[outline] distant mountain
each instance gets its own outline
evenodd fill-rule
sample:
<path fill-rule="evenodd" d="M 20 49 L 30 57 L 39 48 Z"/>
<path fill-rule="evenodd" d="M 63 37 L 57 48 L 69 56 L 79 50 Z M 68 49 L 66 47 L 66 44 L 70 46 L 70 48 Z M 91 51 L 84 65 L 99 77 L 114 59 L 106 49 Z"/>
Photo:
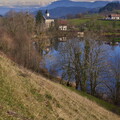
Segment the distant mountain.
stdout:
<path fill-rule="evenodd" d="M 93 8 L 89 10 L 88 13 L 99 13 L 100 8 Z"/>
<path fill-rule="evenodd" d="M 111 12 L 115 10 L 120 10 L 120 2 L 110 2 L 112 3 L 108 3 L 106 6 L 102 7 L 99 11 L 100 13 L 105 12 Z"/>
<path fill-rule="evenodd" d="M 95 13 L 99 11 L 99 7 L 100 8 L 108 4 L 110 2 L 106 1 L 102 1 L 88 2 L 79 2 L 68 0 L 60 0 L 53 2 L 49 5 L 41 8 L 39 9 L 42 10 L 44 13 L 44 10 L 47 10 L 45 9 L 49 10 L 50 13 L 53 18 L 59 18 L 63 16 L 65 16 L 69 14 L 73 15 L 81 13 L 89 12 L 91 13 Z M 35 15 L 37 12 L 34 12 Z"/>
<path fill-rule="evenodd" d="M 53 18 L 58 18 L 68 15 L 73 15 L 81 13 L 84 13 L 90 10 L 89 8 L 79 7 L 59 7 L 57 8 L 56 8 L 49 10 L 50 14 Z M 43 13 L 45 13 L 45 10 L 43 10 Z M 35 15 L 37 13 L 36 11 Z"/>
<path fill-rule="evenodd" d="M 108 1 L 102 1 L 88 2 L 79 2 L 68 0 L 59 0 L 54 2 L 53 2 L 49 5 L 45 7 L 40 8 L 43 9 L 53 9 L 59 7 L 72 7 L 70 6 L 75 7 L 80 7 L 91 8 L 95 8 L 102 7 L 109 3 Z"/>
<path fill-rule="evenodd" d="M 0 6 L 0 13 L 1 15 L 5 15 L 8 11 L 13 10 L 17 11 L 15 12 L 25 11 L 32 12 L 36 11 L 40 9 L 40 6 L 11 6 L 13 7 L 5 6 Z"/>
<path fill-rule="evenodd" d="M 50 13 L 53 18 L 59 18 L 63 16 L 65 16 L 69 14 L 73 15 L 81 13 L 90 12 L 90 13 L 94 13 L 99 11 L 99 7 L 100 8 L 108 4 L 110 2 L 106 1 L 102 1 L 88 2 L 79 2 L 68 0 L 59 0 L 54 2 L 53 1 L 50 5 L 43 7 L 41 7 L 40 10 L 42 10 L 44 12 L 46 9 L 49 10 Z M 37 12 L 34 12 L 35 15 Z"/>
<path fill-rule="evenodd" d="M 51 15 L 52 13 L 54 17 L 55 15 L 55 17 L 63 15 L 63 16 L 67 14 L 71 14 L 82 13 L 88 10 L 88 9 L 92 9 L 92 11 L 94 11 L 99 10 L 97 9 L 103 7 L 109 3 L 108 1 L 103 1 L 87 2 L 79 2 L 68 0 L 59 0 L 54 2 L 53 2 L 50 4 L 46 6 L 42 7 L 37 5 L 31 6 L 11 6 L 13 7 L 9 6 L 11 7 L 7 6 L 7 7 L 5 6 L 1 7 L 0 5 L 0 14 L 2 15 L 6 14 L 9 10 L 14 10 L 18 12 L 21 11 L 28 11 L 33 13 L 35 11 L 41 10 L 45 10 L 47 9 L 51 11 Z M 57 12 L 59 11 L 60 13 Z M 54 10 L 56 11 L 53 11 Z M 74 12 L 71 12 L 72 11 Z"/>
<path fill-rule="evenodd" d="M 11 9 L 7 7 L 0 7 L 0 14 L 3 15 L 9 11 Z"/>

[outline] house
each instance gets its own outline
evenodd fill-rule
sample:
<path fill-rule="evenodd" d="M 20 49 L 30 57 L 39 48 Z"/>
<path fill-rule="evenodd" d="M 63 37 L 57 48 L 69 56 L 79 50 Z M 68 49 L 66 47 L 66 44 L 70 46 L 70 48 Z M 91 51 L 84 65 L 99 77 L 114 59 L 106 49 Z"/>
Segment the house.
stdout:
<path fill-rule="evenodd" d="M 83 36 L 84 38 L 84 32 L 77 32 L 77 36 L 82 38 Z"/>
<path fill-rule="evenodd" d="M 120 14 L 111 14 L 107 16 L 106 19 L 111 20 L 120 20 Z"/>
<path fill-rule="evenodd" d="M 66 42 L 67 41 L 67 37 L 62 37 L 58 38 L 59 42 Z"/>
<path fill-rule="evenodd" d="M 62 31 L 67 31 L 68 29 L 68 24 L 66 20 L 59 20 L 58 23 L 58 29 Z"/>
<path fill-rule="evenodd" d="M 46 29 L 52 27 L 50 26 L 54 26 L 54 18 L 53 20 L 50 16 L 50 13 L 46 10 L 44 17 L 43 15 L 44 19 L 45 27 Z"/>

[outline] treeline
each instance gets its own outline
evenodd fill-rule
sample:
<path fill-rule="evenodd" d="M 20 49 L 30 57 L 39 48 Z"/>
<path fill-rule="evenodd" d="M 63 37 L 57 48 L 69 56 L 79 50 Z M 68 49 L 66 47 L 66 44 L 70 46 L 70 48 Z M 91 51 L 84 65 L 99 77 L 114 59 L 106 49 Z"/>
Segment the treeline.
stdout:
<path fill-rule="evenodd" d="M 111 12 L 115 10 L 120 10 L 120 2 L 110 2 L 112 3 L 108 3 L 105 7 L 101 8 L 100 8 L 99 12 L 101 13 L 105 12 L 103 13 L 107 12 Z"/>
<path fill-rule="evenodd" d="M 41 56 L 36 51 L 33 46 L 33 36 L 38 33 L 41 34 L 38 30 L 39 25 L 36 24 L 36 21 L 34 16 L 26 12 L 21 12 L 17 13 L 13 11 L 9 11 L 6 16 L 0 18 L 0 50 L 4 52 L 6 54 L 13 60 L 17 63 L 23 66 L 33 70 L 37 72 L 41 71 L 40 70 L 40 67 L 39 62 L 40 64 Z"/>
<path fill-rule="evenodd" d="M 105 49 L 104 47 L 100 37 L 98 35 L 91 33 L 90 33 L 85 36 L 84 40 L 80 42 L 81 41 L 77 39 L 75 40 L 71 40 L 67 41 L 60 49 L 62 50 L 60 51 L 61 55 L 60 64 L 62 64 L 62 68 L 61 68 L 63 71 L 62 78 L 66 80 L 68 86 L 72 84 L 71 83 L 75 81 L 75 86 L 77 90 L 81 90 L 82 91 L 98 97 L 102 98 L 106 100 L 109 100 L 116 104 L 120 104 L 120 62 L 119 64 L 120 59 L 120 55 L 116 55 L 111 58 L 111 60 L 108 60 L 108 55 L 106 47 Z"/>

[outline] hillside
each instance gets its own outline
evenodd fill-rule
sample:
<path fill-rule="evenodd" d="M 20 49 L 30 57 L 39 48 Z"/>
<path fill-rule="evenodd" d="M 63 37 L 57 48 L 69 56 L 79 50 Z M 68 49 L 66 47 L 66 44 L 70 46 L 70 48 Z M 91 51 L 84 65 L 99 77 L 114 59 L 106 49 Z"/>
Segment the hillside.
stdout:
<path fill-rule="evenodd" d="M 47 6 L 41 7 L 40 10 L 44 12 L 43 13 L 47 10 L 45 9 L 48 9 L 51 15 L 51 17 L 56 18 L 65 17 L 63 16 L 70 15 L 74 15 L 87 12 L 91 13 L 95 13 L 99 11 L 99 7 L 100 8 L 104 6 L 110 2 L 106 1 L 102 1 L 88 2 L 75 1 L 69 0 L 68 0 L 60 0 L 53 2 Z M 34 11 L 36 12 L 33 12 L 33 14 L 37 14 L 38 11 Z"/>
<path fill-rule="evenodd" d="M 103 12 L 101 13 L 106 12 L 111 12 L 115 10 L 120 10 L 120 2 L 110 2 L 112 3 L 108 3 L 106 6 L 102 7 L 99 11 L 100 13 Z"/>
<path fill-rule="evenodd" d="M 66 0 L 57 0 L 59 1 L 55 1 L 50 4 L 46 6 L 42 7 L 42 9 L 51 9 L 59 7 L 72 7 L 70 6 L 75 7 L 80 7 L 91 8 L 95 8 L 102 7 L 109 3 L 108 1 L 97 1 L 91 2 L 87 1 L 89 2 L 85 1 L 86 2 L 82 1 L 78 1 Z"/>
<path fill-rule="evenodd" d="M 51 17 L 56 18 L 64 17 L 65 16 L 70 15 L 74 15 L 82 13 L 84 13 L 90 10 L 89 8 L 79 7 L 60 7 L 56 8 L 49 10 Z M 43 15 L 45 13 L 44 9 L 43 11 Z M 37 12 L 33 13 L 36 14 L 37 14 Z"/>
<path fill-rule="evenodd" d="M 91 101 L 86 98 L 81 96 L 74 92 L 68 89 L 63 86 L 56 83 L 54 83 L 48 80 L 40 75 L 37 75 L 21 67 L 19 67 L 14 63 L 2 55 L 0 55 L 0 120 L 119 120 L 120 118 L 120 117 L 113 113 L 108 111 L 105 109 L 99 106 L 95 103 Z"/>
<path fill-rule="evenodd" d="M 14 11 L 18 12 L 23 11 L 21 12 L 26 11 L 33 12 L 38 10 L 38 9 L 41 7 L 36 5 L 34 6 L 11 6 L 13 7 L 9 6 L 0 6 L 0 14 L 4 16 L 4 15 L 10 11 Z"/>

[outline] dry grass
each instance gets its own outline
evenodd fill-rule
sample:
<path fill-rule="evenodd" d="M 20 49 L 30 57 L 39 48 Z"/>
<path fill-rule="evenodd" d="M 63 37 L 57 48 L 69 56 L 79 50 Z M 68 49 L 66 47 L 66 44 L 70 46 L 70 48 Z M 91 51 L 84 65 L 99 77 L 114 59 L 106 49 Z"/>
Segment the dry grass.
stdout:
<path fill-rule="evenodd" d="M 13 63 L 9 60 L 2 56 L 0 56 L 0 120 L 120 120 L 120 117 L 113 113 L 108 111 L 105 109 L 99 106 L 95 103 L 91 101 L 86 98 L 81 96 L 74 92 L 73 92 L 66 88 L 56 83 L 54 83 L 41 76 L 31 72 L 21 67 L 19 67 Z"/>

